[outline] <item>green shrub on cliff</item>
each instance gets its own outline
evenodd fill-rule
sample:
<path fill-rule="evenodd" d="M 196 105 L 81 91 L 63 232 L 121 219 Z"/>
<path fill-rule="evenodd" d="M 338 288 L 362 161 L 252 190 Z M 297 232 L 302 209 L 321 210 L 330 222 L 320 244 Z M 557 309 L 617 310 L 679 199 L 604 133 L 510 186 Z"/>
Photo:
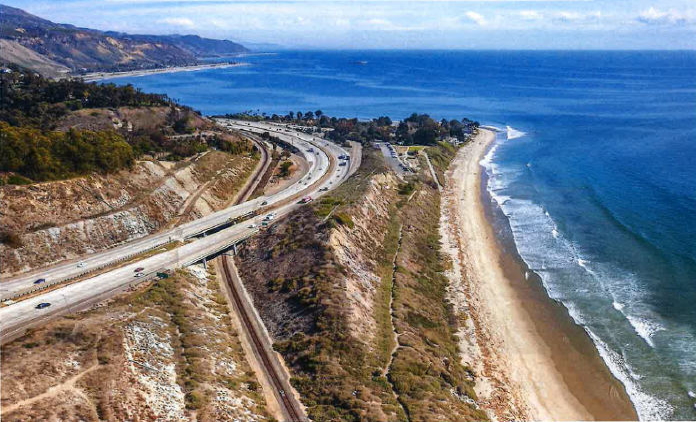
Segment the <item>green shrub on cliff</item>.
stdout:
<path fill-rule="evenodd" d="M 96 171 L 103 172 L 112 172 L 132 165 L 135 158 L 133 148 L 119 135 L 113 132 L 102 132 L 84 131 L 73 129 L 67 132 L 43 132 L 39 129 L 11 126 L 5 122 L 0 121 L 0 171 L 13 172 L 36 181 L 52 180 L 77 176 Z"/>

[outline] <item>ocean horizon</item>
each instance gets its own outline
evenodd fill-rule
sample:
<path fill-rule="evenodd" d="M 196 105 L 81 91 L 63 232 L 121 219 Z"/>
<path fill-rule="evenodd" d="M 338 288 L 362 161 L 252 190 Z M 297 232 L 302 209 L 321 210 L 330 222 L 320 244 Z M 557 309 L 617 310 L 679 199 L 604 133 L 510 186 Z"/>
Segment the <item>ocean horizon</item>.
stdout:
<path fill-rule="evenodd" d="M 541 279 L 550 297 L 564 305 L 574 320 L 585 329 L 612 373 L 623 383 L 641 419 L 696 419 L 696 208 L 696 114 L 696 51 L 495 51 L 313 50 L 247 55 L 240 59 L 251 66 L 117 78 L 104 82 L 129 83 L 145 91 L 166 94 L 209 115 L 249 111 L 268 114 L 322 110 L 325 115 L 366 119 L 385 116 L 400 120 L 414 113 L 426 113 L 436 119 L 469 118 L 498 129 L 497 140 L 482 163 L 487 172 L 487 190 L 505 216 L 520 257 Z"/>

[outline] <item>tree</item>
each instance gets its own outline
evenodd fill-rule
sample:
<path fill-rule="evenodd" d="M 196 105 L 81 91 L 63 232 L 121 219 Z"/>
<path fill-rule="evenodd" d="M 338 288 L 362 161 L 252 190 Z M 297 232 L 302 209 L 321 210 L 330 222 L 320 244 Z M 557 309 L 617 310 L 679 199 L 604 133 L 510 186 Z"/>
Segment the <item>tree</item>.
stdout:
<path fill-rule="evenodd" d="M 434 145 L 438 138 L 438 133 L 434 128 L 430 127 L 423 127 L 416 130 L 416 131 L 413 135 L 413 143 L 421 145 Z"/>
<path fill-rule="evenodd" d="M 292 161 L 287 160 L 285 161 L 284 161 L 280 164 L 279 175 L 282 178 L 288 177 L 290 172 L 289 171 L 290 167 L 293 165 Z"/>
<path fill-rule="evenodd" d="M 378 118 L 375 121 L 376 124 L 381 127 L 387 126 L 391 126 L 393 122 L 392 121 L 388 116 L 382 116 Z"/>

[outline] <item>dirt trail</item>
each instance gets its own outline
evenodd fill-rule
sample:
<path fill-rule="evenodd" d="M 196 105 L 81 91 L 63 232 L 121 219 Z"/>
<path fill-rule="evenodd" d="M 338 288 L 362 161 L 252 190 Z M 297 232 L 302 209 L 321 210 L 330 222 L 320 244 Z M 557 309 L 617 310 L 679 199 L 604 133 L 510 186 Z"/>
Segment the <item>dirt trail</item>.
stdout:
<path fill-rule="evenodd" d="M 261 158 L 254 169 L 252 173 L 247 179 L 244 185 L 235 196 L 228 201 L 224 206 L 225 208 L 229 206 L 239 204 L 247 199 L 256 186 L 257 186 L 270 163 L 268 151 L 262 142 L 252 139 L 261 153 Z M 210 180 L 201 185 L 193 194 L 188 197 L 177 213 L 177 217 L 171 220 L 166 227 L 174 227 L 183 221 L 186 220 L 198 203 L 202 195 L 207 191 L 209 187 L 217 181 L 219 175 L 216 175 Z"/>
<path fill-rule="evenodd" d="M 394 321 L 396 317 L 393 306 L 396 286 L 397 260 L 402 244 L 402 233 L 403 225 L 399 225 L 397 247 L 393 259 L 393 268 L 391 280 L 391 294 L 389 300 L 390 320 L 393 338 L 393 346 L 391 351 L 389 360 L 383 371 L 383 375 L 387 378 L 394 396 L 402 409 L 408 420 L 410 420 L 408 412 L 401 400 L 390 377 L 390 373 L 396 353 L 401 346 L 399 340 L 400 334 L 397 332 Z"/>
<path fill-rule="evenodd" d="M 422 152 L 424 156 L 429 167 L 430 172 L 433 179 L 437 186 L 438 190 L 441 194 L 443 190 L 439 180 L 434 169 L 427 153 L 423 150 Z"/>
<path fill-rule="evenodd" d="M 393 306 L 396 292 L 396 278 L 398 266 L 397 261 L 402 248 L 403 234 L 403 223 L 399 224 L 397 246 L 392 262 L 393 268 L 391 280 L 391 294 L 389 299 L 390 321 L 392 329 L 393 339 L 393 347 L 390 354 L 390 358 L 384 369 L 383 374 L 387 379 L 391 387 L 393 394 L 406 416 L 407 420 L 410 420 L 410 416 L 406 407 L 403 403 L 389 375 L 392 367 L 395 356 L 399 348 L 402 347 L 399 340 L 401 334 L 397 332 L 395 323 L 394 322 L 396 318 L 395 310 Z M 407 199 L 406 203 L 410 202 L 416 192 L 415 190 Z"/>
<path fill-rule="evenodd" d="M 45 392 L 27 399 L 22 400 L 9 406 L 4 406 L 2 409 L 2 415 L 8 414 L 24 406 L 30 405 L 38 401 L 54 397 L 60 393 L 70 389 L 75 389 L 77 394 L 84 397 L 84 393 L 75 388 L 75 383 L 81 379 L 82 377 L 99 368 L 99 364 L 95 364 L 83 371 L 68 379 L 62 383 L 48 388 Z"/>

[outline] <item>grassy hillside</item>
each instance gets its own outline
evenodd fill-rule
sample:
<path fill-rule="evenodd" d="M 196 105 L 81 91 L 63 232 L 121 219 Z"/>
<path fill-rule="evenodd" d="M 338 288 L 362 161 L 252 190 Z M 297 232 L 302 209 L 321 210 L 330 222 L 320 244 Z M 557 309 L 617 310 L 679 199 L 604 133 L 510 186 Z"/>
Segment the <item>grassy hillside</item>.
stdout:
<path fill-rule="evenodd" d="M 439 193 L 425 174 L 414 177 L 408 189 L 402 188 L 385 167 L 380 155 L 372 149 L 365 149 L 363 165 L 354 177 L 310 207 L 300 209 L 247 244 L 238 257 L 240 272 L 275 342 L 276 349 L 283 355 L 293 374 L 292 382 L 298 390 L 311 418 L 317 421 L 434 421 L 470 421 L 488 418 L 474 406 L 473 377 L 459 362 L 455 332 L 457 320 L 446 300 L 447 280 L 442 273 L 448 264 L 438 250 Z"/>

